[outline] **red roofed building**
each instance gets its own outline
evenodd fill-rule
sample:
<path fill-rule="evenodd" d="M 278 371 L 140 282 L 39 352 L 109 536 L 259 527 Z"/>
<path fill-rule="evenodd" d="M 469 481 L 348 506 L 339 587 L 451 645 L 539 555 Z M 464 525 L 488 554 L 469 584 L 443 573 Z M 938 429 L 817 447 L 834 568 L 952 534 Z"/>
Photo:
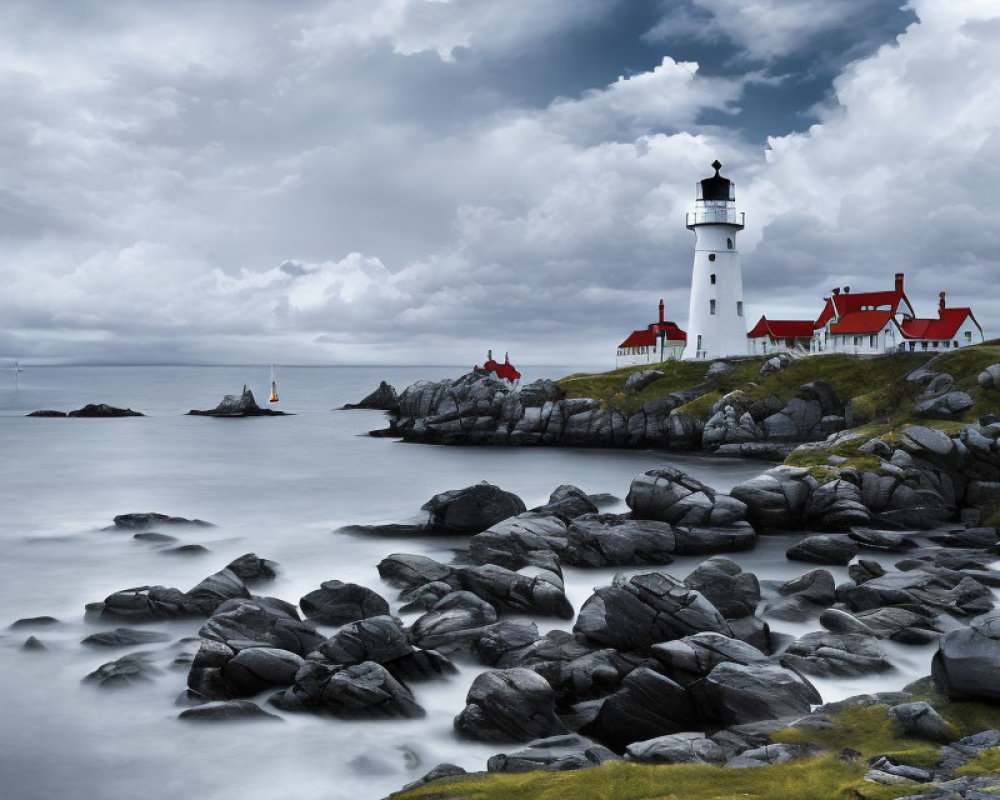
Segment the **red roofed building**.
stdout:
<path fill-rule="evenodd" d="M 850 287 L 834 288 L 815 321 L 769 321 L 764 316 L 747 336 L 751 354 L 764 354 L 783 349 L 815 354 L 830 352 L 872 355 L 903 350 L 920 351 L 953 349 L 985 340 L 983 332 L 969 308 L 946 308 L 944 292 L 940 296 L 938 319 L 918 319 L 904 289 L 904 273 L 896 273 L 893 290 L 851 294 Z"/>
<path fill-rule="evenodd" d="M 512 384 L 516 384 L 521 377 L 521 373 L 509 362 L 509 354 L 505 352 L 505 361 L 501 364 L 494 360 L 492 354 L 492 350 L 489 350 L 487 359 L 482 366 L 476 365 L 473 369 L 474 372 L 493 372 L 499 379 L 507 381 Z"/>
<path fill-rule="evenodd" d="M 673 322 L 664 319 L 665 302 L 661 299 L 659 303 L 659 321 L 650 324 L 644 329 L 634 331 L 617 347 L 616 367 L 630 366 L 657 363 L 668 360 L 680 359 L 684 351 L 687 339 L 686 333 Z"/>

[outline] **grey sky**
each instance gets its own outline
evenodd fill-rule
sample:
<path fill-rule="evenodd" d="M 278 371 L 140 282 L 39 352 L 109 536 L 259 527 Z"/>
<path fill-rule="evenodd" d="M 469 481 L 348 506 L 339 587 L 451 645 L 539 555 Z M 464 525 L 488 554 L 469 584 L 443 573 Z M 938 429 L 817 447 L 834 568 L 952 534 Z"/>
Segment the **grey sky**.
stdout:
<path fill-rule="evenodd" d="M 932 314 L 939 290 L 972 308 L 991 331 L 1000 302 L 988 289 L 997 273 L 1000 222 L 990 191 L 1000 176 L 1000 7 L 976 0 L 855 3 L 851 0 L 450 0 L 346 0 L 278 3 L 221 1 L 150 4 L 7 2 L 0 9 L 0 286 L 0 358 L 92 362 L 467 363 L 491 346 L 524 363 L 602 362 L 629 331 L 651 320 L 662 295 L 671 318 L 685 322 L 693 240 L 682 224 L 695 184 L 717 156 L 736 183 L 748 225 L 741 244 L 749 316 L 813 316 L 832 285 L 879 288 L 903 270 L 918 312 Z"/>

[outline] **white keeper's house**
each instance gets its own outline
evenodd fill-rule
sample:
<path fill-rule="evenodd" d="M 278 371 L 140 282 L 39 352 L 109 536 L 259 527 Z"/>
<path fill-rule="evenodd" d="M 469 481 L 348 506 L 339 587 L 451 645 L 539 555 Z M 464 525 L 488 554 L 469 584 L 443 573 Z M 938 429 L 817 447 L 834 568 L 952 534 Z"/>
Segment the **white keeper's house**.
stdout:
<path fill-rule="evenodd" d="M 686 344 L 686 333 L 673 322 L 664 319 L 665 308 L 662 298 L 659 303 L 659 321 L 651 323 L 644 329 L 634 331 L 617 347 L 616 368 L 680 359 Z"/>
<path fill-rule="evenodd" d="M 821 312 L 815 320 L 769 320 L 764 315 L 747 335 L 750 354 L 767 354 L 783 350 L 805 354 L 838 353 L 869 355 L 900 351 L 919 352 L 950 350 L 985 341 L 982 329 L 969 307 L 947 307 L 945 292 L 940 292 L 937 317 L 919 318 L 904 290 L 904 273 L 896 273 L 893 290 L 852 293 L 849 286 L 834 288 L 824 302 Z"/>

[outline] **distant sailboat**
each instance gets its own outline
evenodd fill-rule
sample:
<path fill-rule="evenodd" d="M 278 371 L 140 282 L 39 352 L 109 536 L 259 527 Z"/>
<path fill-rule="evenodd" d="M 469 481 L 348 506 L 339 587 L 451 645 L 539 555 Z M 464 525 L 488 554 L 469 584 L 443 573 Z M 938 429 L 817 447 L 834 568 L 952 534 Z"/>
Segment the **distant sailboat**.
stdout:
<path fill-rule="evenodd" d="M 269 399 L 269 402 L 274 403 L 278 402 L 279 398 L 277 392 L 274 369 L 273 364 L 271 367 L 271 391 Z"/>
<path fill-rule="evenodd" d="M 23 370 L 19 365 L 18 361 L 14 361 L 13 366 L 8 368 L 13 372 L 14 376 L 15 390 L 19 390 L 19 374 L 23 372 Z"/>

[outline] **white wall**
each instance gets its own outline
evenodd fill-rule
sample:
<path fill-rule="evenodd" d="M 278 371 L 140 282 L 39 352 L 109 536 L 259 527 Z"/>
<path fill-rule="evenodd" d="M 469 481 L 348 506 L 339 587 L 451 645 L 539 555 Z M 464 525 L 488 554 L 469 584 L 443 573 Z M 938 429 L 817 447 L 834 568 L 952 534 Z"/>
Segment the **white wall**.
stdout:
<path fill-rule="evenodd" d="M 702 358 L 709 359 L 748 353 L 746 316 L 737 314 L 738 304 L 744 302 L 740 259 L 736 239 L 739 226 L 724 224 L 708 224 L 695 227 L 696 237 L 687 333 L 688 337 L 684 357 L 688 359 Z M 697 350 L 699 334 L 702 338 L 702 353 Z M 711 300 L 715 300 L 715 314 L 711 314 Z M 727 238 L 732 240 L 733 249 L 727 247 Z M 716 275 L 716 283 L 711 282 L 711 275 Z M 716 256 L 714 262 L 709 259 L 710 255 Z"/>

